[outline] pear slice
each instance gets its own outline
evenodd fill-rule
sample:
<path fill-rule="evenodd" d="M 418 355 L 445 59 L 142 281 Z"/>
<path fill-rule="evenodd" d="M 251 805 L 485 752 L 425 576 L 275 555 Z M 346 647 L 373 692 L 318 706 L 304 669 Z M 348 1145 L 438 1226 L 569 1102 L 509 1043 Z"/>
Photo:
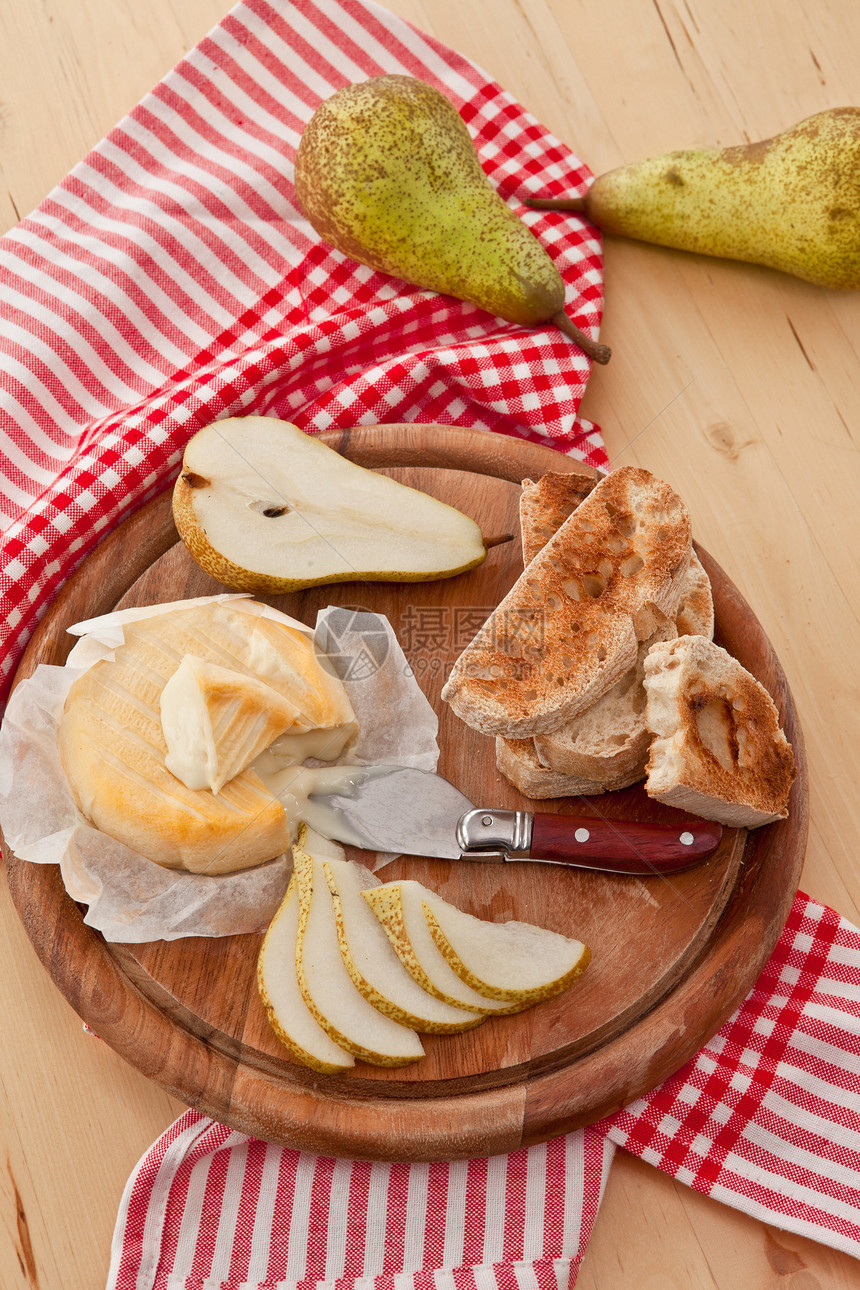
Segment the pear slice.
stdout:
<path fill-rule="evenodd" d="M 300 911 L 297 879 L 292 877 L 286 894 L 267 931 L 258 959 L 257 980 L 260 996 L 270 1024 L 280 1041 L 297 1061 L 320 1073 L 333 1074 L 354 1067 L 355 1057 L 337 1045 L 315 1019 L 306 1004 L 299 988 L 296 972 L 296 944 Z"/>
<path fill-rule="evenodd" d="M 323 861 L 317 860 L 300 846 L 293 847 L 294 874 L 298 889 L 299 917 L 295 948 L 295 968 L 301 995 L 314 1018 L 336 1044 L 354 1056 L 372 1064 L 387 1067 L 397 1067 L 412 1063 L 424 1056 L 423 1046 L 415 1031 L 377 1010 L 357 989 L 341 956 L 333 901 L 327 884 Z"/>
<path fill-rule="evenodd" d="M 278 594 L 327 583 L 353 580 L 426 581 L 455 575 L 482 563 L 486 553 L 479 526 L 464 514 L 430 496 L 353 463 L 290 423 L 265 416 L 223 419 L 204 428 L 189 441 L 173 497 L 174 518 L 181 537 L 193 559 L 211 576 L 232 589 Z"/>
<path fill-rule="evenodd" d="M 490 999 L 477 992 L 453 970 L 433 938 L 420 903 L 402 899 L 402 889 L 409 886 L 410 882 L 396 882 L 364 890 L 361 894 L 382 926 L 399 959 L 423 990 L 450 1005 L 495 1015 L 518 1011 L 526 1005 Z"/>
<path fill-rule="evenodd" d="M 381 884 L 365 867 L 346 862 L 328 861 L 323 865 L 334 906 L 338 938 L 342 957 L 350 976 L 362 995 L 382 1013 L 422 1033 L 454 1033 L 476 1027 L 484 1018 L 484 1014 L 453 1006 L 426 992 L 402 964 L 380 923 L 362 896 L 362 890 Z"/>
<path fill-rule="evenodd" d="M 279 736 L 289 729 L 299 715 L 299 707 L 264 682 L 241 674 L 232 669 L 187 654 L 165 685 L 160 698 L 161 725 L 167 747 L 166 768 L 192 790 L 209 789 L 215 793 L 244 769 Z"/>
<path fill-rule="evenodd" d="M 498 923 L 479 919 L 452 905 L 433 892 L 413 882 L 401 883 L 401 897 L 404 907 L 421 908 L 433 938 L 446 960 L 458 976 L 480 994 L 492 999 L 532 1004 L 554 997 L 574 982 L 586 968 L 591 958 L 590 950 L 581 942 L 532 924 L 516 921 Z"/>

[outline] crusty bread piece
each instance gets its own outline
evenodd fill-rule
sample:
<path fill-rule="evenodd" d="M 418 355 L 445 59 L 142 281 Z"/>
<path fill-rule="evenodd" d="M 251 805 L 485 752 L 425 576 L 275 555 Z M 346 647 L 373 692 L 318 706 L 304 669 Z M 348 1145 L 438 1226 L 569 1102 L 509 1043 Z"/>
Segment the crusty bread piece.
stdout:
<path fill-rule="evenodd" d="M 702 635 L 712 640 L 714 631 L 714 607 L 710 580 L 694 549 L 691 556 L 680 605 L 676 615 L 675 623 L 678 635 Z"/>
<path fill-rule="evenodd" d="M 665 804 L 735 827 L 754 828 L 786 817 L 789 792 L 795 773 L 792 750 L 780 727 L 776 706 L 764 687 L 733 657 L 703 636 L 689 635 L 652 647 L 645 661 L 648 724 L 654 735 L 647 769 L 646 792 Z"/>
<path fill-rule="evenodd" d="M 714 621 L 713 603 L 709 579 L 694 550 L 692 552 L 675 625 L 667 621 L 647 641 L 640 643 L 636 665 L 591 707 L 557 730 L 534 737 L 538 761 L 561 774 L 592 779 L 602 785 L 625 776 L 643 779 L 651 740 L 645 717 L 646 700 L 643 682 L 645 655 L 651 644 L 683 634 L 698 633 L 712 637 Z M 525 480 L 520 505 L 523 559 L 528 563 L 592 489 L 596 481 L 582 480 L 579 475 L 548 474 L 535 484 Z"/>
<path fill-rule="evenodd" d="M 523 563 L 528 565 L 598 483 L 600 477 L 578 472 L 548 472 L 537 481 L 523 480 L 519 506 Z M 712 639 L 714 628 L 714 606 L 709 578 L 694 549 L 691 553 L 685 584 L 676 618 L 677 635 L 700 634 Z"/>
<path fill-rule="evenodd" d="M 528 565 L 597 484 L 599 476 L 577 471 L 572 473 L 548 472 L 537 481 L 523 480 L 519 506 L 522 548 L 524 565 Z"/>
<path fill-rule="evenodd" d="M 616 780 L 604 783 L 578 776 L 565 775 L 541 763 L 538 757 L 533 739 L 515 740 L 497 736 L 495 741 L 497 769 L 525 796 L 536 799 L 594 795 L 627 787 L 642 776 L 638 773 L 630 777 L 621 776 Z"/>
<path fill-rule="evenodd" d="M 639 646 L 636 665 L 628 672 L 592 706 L 555 731 L 533 738 L 538 760 L 559 773 L 593 780 L 602 785 L 624 778 L 628 784 L 644 777 L 652 737 L 646 722 L 646 697 L 643 683 L 645 659 L 651 646 L 658 642 L 673 639 L 677 634 L 674 624 L 668 622 Z"/>
<path fill-rule="evenodd" d="M 669 486 L 641 468 L 623 467 L 602 479 L 530 564 L 452 669 L 441 695 L 467 724 L 485 733 L 520 739 L 548 732 L 585 710 L 636 664 L 637 641 L 649 637 L 667 618 L 673 619 L 680 602 L 691 551 L 690 518 L 682 501 Z"/>

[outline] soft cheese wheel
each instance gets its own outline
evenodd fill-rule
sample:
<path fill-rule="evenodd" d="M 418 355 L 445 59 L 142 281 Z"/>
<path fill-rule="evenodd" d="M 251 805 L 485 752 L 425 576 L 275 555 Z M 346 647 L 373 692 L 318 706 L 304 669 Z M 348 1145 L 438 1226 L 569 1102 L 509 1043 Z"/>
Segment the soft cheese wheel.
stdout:
<path fill-rule="evenodd" d="M 159 864 L 213 875 L 248 868 L 273 858 L 289 848 L 289 823 L 283 808 L 251 770 L 243 771 L 216 793 L 186 788 L 165 766 L 166 746 L 159 713 L 162 689 L 188 654 L 264 681 L 289 697 L 300 710 L 300 719 L 306 727 L 340 725 L 355 718 L 340 682 L 320 668 L 307 635 L 279 620 L 262 616 L 261 607 L 239 602 L 201 604 L 124 624 L 124 643 L 116 648 L 113 657 L 96 663 L 72 684 L 58 732 L 61 761 L 79 809 L 98 829 Z"/>

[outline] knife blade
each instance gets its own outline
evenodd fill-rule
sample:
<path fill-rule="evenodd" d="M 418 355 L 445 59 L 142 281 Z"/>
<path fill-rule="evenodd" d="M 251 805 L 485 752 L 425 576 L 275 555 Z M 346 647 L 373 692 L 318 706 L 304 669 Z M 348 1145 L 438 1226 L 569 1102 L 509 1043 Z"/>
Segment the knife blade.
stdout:
<path fill-rule="evenodd" d="M 369 777 L 357 776 L 346 788 L 325 793 L 327 836 L 369 850 L 456 860 L 494 862 L 533 861 L 622 874 L 651 875 L 678 872 L 713 855 L 722 839 L 722 826 L 711 821 L 683 819 L 679 824 L 668 824 L 477 807 L 444 777 L 412 768 L 374 767 Z"/>

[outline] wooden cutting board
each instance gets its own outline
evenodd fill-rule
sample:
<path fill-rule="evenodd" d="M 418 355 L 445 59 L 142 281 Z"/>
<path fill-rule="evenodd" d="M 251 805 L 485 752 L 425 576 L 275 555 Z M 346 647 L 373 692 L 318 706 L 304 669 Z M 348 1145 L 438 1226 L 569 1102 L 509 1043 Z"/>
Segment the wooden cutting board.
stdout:
<path fill-rule="evenodd" d="M 392 1071 L 361 1064 L 341 1077 L 321 1077 L 290 1061 L 266 1023 L 254 980 L 260 936 L 197 938 L 137 945 L 108 944 L 82 921 L 85 911 L 67 897 L 57 867 L 26 864 L 3 848 L 14 903 L 40 958 L 69 1002 L 95 1031 L 134 1066 L 183 1101 L 244 1132 L 327 1155 L 412 1160 L 454 1159 L 503 1153 L 599 1119 L 658 1084 L 698 1051 L 746 995 L 778 938 L 797 888 L 806 843 L 808 786 L 801 731 L 782 668 L 752 611 L 716 563 L 700 549 L 714 592 L 718 640 L 764 683 L 777 702 L 798 767 L 788 820 L 751 832 L 728 829 L 717 855 L 699 867 L 666 879 L 618 877 L 536 864 L 481 865 L 400 857 L 381 876 L 416 878 L 477 916 L 535 922 L 587 941 L 594 958 L 583 979 L 560 997 L 516 1016 L 494 1018 L 461 1036 L 425 1036 L 426 1057 L 414 1066 Z M 325 441 L 352 459 L 444 499 L 476 518 L 486 537 L 513 536 L 492 548 L 483 566 L 457 578 L 422 584 L 344 583 L 270 601 L 308 624 L 326 603 L 360 607 L 386 613 L 440 722 L 441 771 L 478 805 L 535 809 L 495 769 L 493 741 L 465 727 L 438 698 L 450 664 L 522 570 L 517 503 L 521 479 L 580 467 L 542 446 L 450 427 L 393 425 L 326 434 Z M 118 607 L 184 598 L 223 590 L 192 563 L 173 528 L 169 493 L 142 508 L 98 547 L 67 584 L 32 639 L 15 680 L 28 676 L 39 663 L 62 664 L 73 641 L 64 630 L 71 623 Z M 540 803 L 538 809 L 651 820 L 683 818 L 634 787 L 620 793 Z"/>

